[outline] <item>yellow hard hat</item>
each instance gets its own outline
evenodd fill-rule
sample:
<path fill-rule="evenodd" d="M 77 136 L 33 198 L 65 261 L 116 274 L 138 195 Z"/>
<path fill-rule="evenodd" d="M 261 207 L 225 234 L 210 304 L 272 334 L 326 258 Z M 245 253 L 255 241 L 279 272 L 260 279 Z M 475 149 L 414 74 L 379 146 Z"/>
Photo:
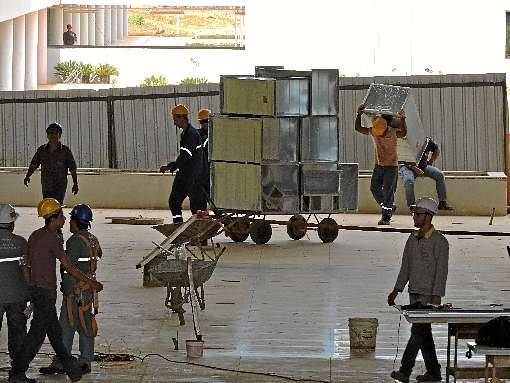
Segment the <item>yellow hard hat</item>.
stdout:
<path fill-rule="evenodd" d="M 388 127 L 388 124 L 386 120 L 382 117 L 377 117 L 373 122 L 372 127 L 372 131 L 373 135 L 378 136 L 383 136 L 386 131 Z"/>
<path fill-rule="evenodd" d="M 189 113 L 189 109 L 186 106 L 182 104 L 179 104 L 174 107 L 171 109 L 172 116 L 181 115 L 186 115 L 186 117 Z"/>
<path fill-rule="evenodd" d="M 207 120 L 208 119 L 210 114 L 210 110 L 206 109 L 203 109 L 198 112 L 198 119 L 199 121 L 203 120 Z"/>
<path fill-rule="evenodd" d="M 56 199 L 52 198 L 43 198 L 45 199 L 41 200 L 37 207 L 38 216 L 41 217 L 46 218 L 64 207 L 64 205 L 61 205 Z"/>

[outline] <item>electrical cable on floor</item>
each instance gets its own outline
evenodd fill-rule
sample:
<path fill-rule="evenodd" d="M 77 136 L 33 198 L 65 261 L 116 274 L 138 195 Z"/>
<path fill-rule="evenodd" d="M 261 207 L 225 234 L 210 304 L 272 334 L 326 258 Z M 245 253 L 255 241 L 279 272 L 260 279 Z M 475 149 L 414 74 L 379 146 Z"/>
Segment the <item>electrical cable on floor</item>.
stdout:
<path fill-rule="evenodd" d="M 395 370 L 395 366 L 398 355 L 399 349 L 399 341 L 400 331 L 402 315 L 401 313 L 399 317 L 399 322 L 397 332 L 397 344 L 396 353 L 393 362 L 393 369 L 391 370 Z"/>
<path fill-rule="evenodd" d="M 261 372 L 245 370 L 236 369 L 232 369 L 221 367 L 213 366 L 194 362 L 174 360 L 166 357 L 158 353 L 149 353 L 142 357 L 131 354 L 124 354 L 138 360 L 142 363 L 148 358 L 153 357 L 158 357 L 168 362 L 176 364 L 183 364 L 206 368 L 221 371 L 238 373 L 270 377 L 296 382 L 326 383 L 332 383 L 328 380 L 324 380 L 309 378 L 296 378 L 275 373 L 269 372 Z M 38 355 L 50 356 L 51 358 L 54 354 L 43 353 L 38 353 Z M 9 355 L 9 353 L 5 351 L 0 351 L 0 354 L 4 354 Z M 103 355 L 109 355 L 104 353 L 97 353 Z"/>

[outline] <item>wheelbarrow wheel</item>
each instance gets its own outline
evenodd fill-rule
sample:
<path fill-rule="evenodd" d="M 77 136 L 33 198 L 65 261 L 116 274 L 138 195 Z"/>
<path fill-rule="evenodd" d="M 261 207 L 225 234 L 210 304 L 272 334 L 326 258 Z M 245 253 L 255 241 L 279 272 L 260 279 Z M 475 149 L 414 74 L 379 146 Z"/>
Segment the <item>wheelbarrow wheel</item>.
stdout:
<path fill-rule="evenodd" d="M 264 221 L 259 221 L 257 222 L 253 222 L 250 226 L 250 236 L 254 243 L 259 244 L 266 244 L 270 239 L 272 235 L 272 230 L 271 226 L 268 222 Z"/>
<path fill-rule="evenodd" d="M 287 232 L 290 238 L 294 240 L 298 240 L 302 238 L 306 235 L 307 229 L 307 223 L 305 218 L 302 215 L 296 214 L 291 217 L 287 223 Z"/>
<path fill-rule="evenodd" d="M 318 235 L 320 239 L 321 239 L 323 243 L 330 243 L 334 241 L 338 236 L 339 231 L 338 226 L 336 222 L 333 218 L 325 218 L 319 223 L 318 230 Z"/>
<path fill-rule="evenodd" d="M 229 237 L 235 242 L 243 242 L 247 239 L 249 235 L 250 225 L 250 221 L 246 218 L 240 218 L 235 220 L 225 228 L 225 234 Z"/>

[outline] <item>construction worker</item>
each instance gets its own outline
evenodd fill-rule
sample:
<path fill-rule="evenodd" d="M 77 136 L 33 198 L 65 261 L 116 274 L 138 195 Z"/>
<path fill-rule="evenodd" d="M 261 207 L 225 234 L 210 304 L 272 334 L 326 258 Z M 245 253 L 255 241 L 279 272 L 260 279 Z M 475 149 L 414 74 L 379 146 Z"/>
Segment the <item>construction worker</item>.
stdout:
<path fill-rule="evenodd" d="M 75 44 L 77 40 L 77 36 L 75 32 L 72 30 L 72 26 L 71 24 L 67 24 L 66 28 L 66 32 L 63 33 L 63 42 L 65 46 L 71 46 Z"/>
<path fill-rule="evenodd" d="M 39 204 L 37 209 L 39 217 L 45 218 L 45 226 L 33 232 L 29 238 L 27 246 L 27 258 L 31 269 L 30 282 L 30 300 L 34 308 L 34 314 L 29 331 L 11 364 L 11 369 L 9 373 L 9 382 L 36 382 L 25 375 L 29 365 L 40 349 L 47 335 L 57 356 L 62 363 L 65 371 L 72 382 L 80 380 L 82 376 L 81 367 L 63 343 L 62 334 L 62 329 L 58 320 L 56 309 L 57 288 L 56 267 L 56 259 L 60 261 L 61 265 L 70 275 L 86 284 L 99 293 L 102 289 L 102 284 L 86 276 L 67 257 L 63 248 L 63 241 L 57 234 L 57 230 L 62 228 L 66 219 L 62 210 L 62 205 L 54 198 L 45 198 Z"/>
<path fill-rule="evenodd" d="M 177 172 L 172 187 L 171 193 L 169 199 L 169 205 L 173 218 L 173 223 L 182 223 L 182 204 L 185 198 L 189 196 L 190 204 L 190 208 L 193 214 L 198 210 L 206 209 L 203 205 L 203 193 L 200 189 L 199 180 L 203 166 L 201 158 L 202 156 L 201 150 L 197 149 L 201 144 L 200 134 L 189 122 L 188 118 L 189 112 L 188 108 L 184 105 L 178 104 L 171 111 L 174 124 L 181 130 L 180 141 L 180 147 L 179 154 L 176 160 L 160 168 L 160 172 L 165 173 L 166 171 Z"/>
<path fill-rule="evenodd" d="M 73 180 L 72 193 L 77 194 L 79 190 L 78 185 L 76 169 L 76 164 L 71 150 L 60 142 L 62 132 L 62 128 L 60 124 L 52 122 L 46 130 L 48 143 L 39 147 L 31 161 L 24 182 L 25 186 L 29 187 L 30 178 L 36 169 L 41 165 L 41 181 L 43 198 L 53 198 L 63 204 L 67 187 L 67 179 L 68 171 L 70 171 Z"/>
<path fill-rule="evenodd" d="M 405 116 L 402 114 L 397 118 L 387 115 L 379 116 L 373 119 L 372 127 L 368 128 L 361 125 L 361 117 L 365 106 L 362 103 L 358 108 L 355 123 L 355 129 L 360 133 L 371 136 L 374 143 L 375 155 L 375 164 L 371 181 L 371 191 L 376 201 L 382 208 L 382 216 L 378 224 L 381 225 L 389 225 L 393 211 L 395 187 L 398 174 L 397 145 L 397 138 L 405 137 L 407 133 L 407 129 L 405 121 Z"/>
<path fill-rule="evenodd" d="M 411 211 L 412 211 L 415 205 L 415 199 L 414 186 L 416 177 L 425 176 L 433 179 L 436 184 L 436 189 L 439 201 L 438 208 L 440 210 L 454 210 L 448 203 L 447 198 L 445 178 L 443 172 L 438 168 L 433 165 L 441 153 L 439 147 L 430 137 L 427 137 L 424 149 L 420 160 L 418 164 L 403 163 L 399 163 L 399 172 L 403 179 L 407 203 Z"/>
<path fill-rule="evenodd" d="M 198 120 L 201 127 L 199 131 L 201 137 L 202 145 L 201 144 L 203 167 L 203 172 L 201 178 L 201 183 L 203 188 L 205 192 L 203 196 L 206 201 L 201 204 L 207 206 L 207 198 L 210 198 L 210 163 L 208 159 L 208 138 L 209 120 L 210 110 L 206 109 L 201 109 L 198 114 Z"/>
<path fill-rule="evenodd" d="M 61 269 L 63 299 L 59 321 L 62 328 L 63 343 L 71 354 L 75 331 L 79 333 L 79 343 L 80 357 L 77 362 L 82 366 L 83 374 L 90 373 L 94 354 L 94 339 L 97 334 L 97 325 L 95 321 L 95 312 L 97 308 L 97 299 L 94 299 L 95 293 L 87 284 L 79 281 L 66 271 Z M 79 204 L 74 207 L 70 214 L 70 230 L 73 235 L 66 241 L 66 254 L 69 259 L 79 270 L 90 278 L 95 280 L 95 276 L 98 260 L 103 254 L 98 240 L 89 230 L 93 217 L 92 209 L 87 205 Z M 40 374 L 64 374 L 63 364 L 55 356 L 50 366 L 40 368 Z"/>
<path fill-rule="evenodd" d="M 7 317 L 8 335 L 8 349 L 10 357 L 13 361 L 17 352 L 22 344 L 26 334 L 26 328 L 27 318 L 24 312 L 26 308 L 29 295 L 28 289 L 29 275 L 26 265 L 26 251 L 27 241 L 22 237 L 13 233 L 15 222 L 18 217 L 18 215 L 13 207 L 7 204 L 0 204 L 0 329 L 1 331 L 4 314 L 5 313 Z"/>
<path fill-rule="evenodd" d="M 394 306 L 397 295 L 402 292 L 407 284 L 411 304 L 434 305 L 440 305 L 445 292 L 448 270 L 449 246 L 447 239 L 440 232 L 436 230 L 432 224 L 433 216 L 438 212 L 438 203 L 429 197 L 424 197 L 418 201 L 413 212 L 414 225 L 418 230 L 411 234 L 406 242 L 399 274 L 394 288 L 388 296 L 387 301 L 390 306 Z M 400 369 L 391 373 L 392 378 L 405 383 L 409 382 L 410 377 L 418 352 L 421 351 L 427 370 L 425 374 L 416 377 L 417 382 L 441 382 L 441 367 L 438 362 L 430 323 L 424 324 L 412 324 L 411 335 L 403 355 Z"/>

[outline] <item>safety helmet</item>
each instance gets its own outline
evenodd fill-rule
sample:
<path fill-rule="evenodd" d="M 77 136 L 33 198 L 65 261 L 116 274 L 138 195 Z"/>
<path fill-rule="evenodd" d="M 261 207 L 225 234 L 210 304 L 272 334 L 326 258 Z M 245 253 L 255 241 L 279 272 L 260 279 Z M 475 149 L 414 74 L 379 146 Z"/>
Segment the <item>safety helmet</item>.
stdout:
<path fill-rule="evenodd" d="M 171 109 L 172 116 L 186 116 L 189 114 L 189 110 L 186 106 L 182 104 L 179 104 L 174 107 Z"/>
<path fill-rule="evenodd" d="M 52 198 L 45 198 L 39 202 L 37 209 L 38 215 L 40 217 L 46 218 L 57 212 L 63 208 L 64 206 L 59 203 L 56 199 Z"/>
<path fill-rule="evenodd" d="M 55 129 L 59 131 L 59 134 L 62 134 L 63 130 L 61 125 L 60 124 L 56 122 L 51 122 L 46 129 L 47 134 L 49 130 Z"/>
<path fill-rule="evenodd" d="M 93 220 L 93 214 L 91 209 L 88 205 L 84 204 L 77 204 L 72 210 L 69 216 L 83 223 L 88 224 Z"/>
<path fill-rule="evenodd" d="M 9 204 L 0 204 L 0 224 L 9 224 L 14 222 L 19 216 L 19 215 L 15 210 L 13 206 Z"/>
<path fill-rule="evenodd" d="M 375 118 L 375 119 L 372 124 L 372 133 L 376 136 L 383 136 L 386 131 L 388 127 L 388 123 L 387 123 L 386 119 L 380 116 L 380 117 Z"/>
<path fill-rule="evenodd" d="M 429 197 L 423 197 L 418 200 L 416 204 L 416 208 L 421 208 L 426 210 L 430 213 L 434 215 L 437 214 L 438 210 L 438 204 L 433 198 Z"/>
<path fill-rule="evenodd" d="M 206 109 L 203 109 L 198 112 L 198 121 L 206 120 L 208 119 L 210 114 L 210 110 Z"/>

